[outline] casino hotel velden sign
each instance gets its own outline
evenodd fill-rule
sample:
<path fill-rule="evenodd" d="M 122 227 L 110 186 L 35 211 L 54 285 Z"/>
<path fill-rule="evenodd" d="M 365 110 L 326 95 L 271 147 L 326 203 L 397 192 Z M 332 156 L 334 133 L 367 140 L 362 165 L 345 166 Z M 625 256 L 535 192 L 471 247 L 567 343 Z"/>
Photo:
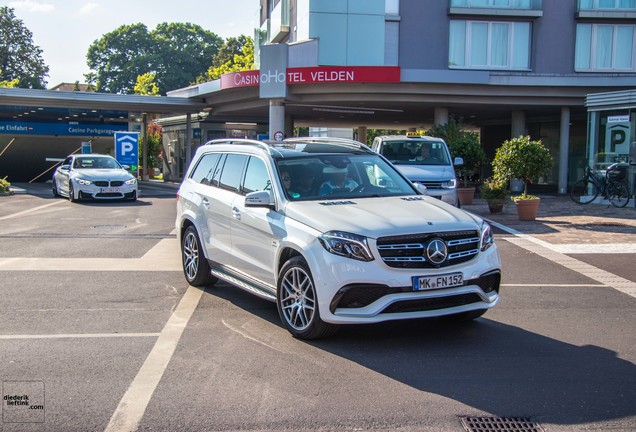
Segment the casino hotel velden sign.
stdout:
<path fill-rule="evenodd" d="M 220 79 L 222 89 L 259 86 L 261 81 L 275 79 L 279 81 L 285 80 L 287 85 L 315 84 L 328 83 L 400 83 L 400 68 L 396 66 L 329 66 L 327 67 L 317 67 L 287 68 L 285 74 L 278 72 L 276 77 L 269 76 L 272 74 L 263 74 L 258 70 L 238 72 L 222 75 Z"/>

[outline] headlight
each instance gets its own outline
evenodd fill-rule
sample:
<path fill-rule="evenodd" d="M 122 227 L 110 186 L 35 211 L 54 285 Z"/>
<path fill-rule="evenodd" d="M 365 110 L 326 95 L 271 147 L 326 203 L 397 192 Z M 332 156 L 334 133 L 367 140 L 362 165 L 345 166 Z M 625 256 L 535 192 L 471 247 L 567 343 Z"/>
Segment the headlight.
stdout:
<path fill-rule="evenodd" d="M 76 181 L 81 185 L 90 185 L 91 183 L 91 181 L 84 179 L 81 178 L 77 178 Z"/>
<path fill-rule="evenodd" d="M 444 189 L 452 189 L 456 188 L 456 183 L 457 185 L 456 179 L 450 179 L 452 180 L 445 181 L 441 183 L 441 188 Z"/>
<path fill-rule="evenodd" d="M 136 184 L 137 182 L 136 178 L 132 178 L 130 179 L 126 181 L 125 180 L 125 184 L 130 185 Z"/>
<path fill-rule="evenodd" d="M 484 251 L 494 244 L 494 236 L 491 228 L 489 224 L 484 221 L 481 228 L 481 240 L 480 245 L 481 251 Z"/>
<path fill-rule="evenodd" d="M 374 259 L 369 249 L 366 237 L 344 232 L 331 231 L 323 234 L 319 239 L 324 248 L 329 252 L 338 255 L 362 261 L 371 261 Z"/>

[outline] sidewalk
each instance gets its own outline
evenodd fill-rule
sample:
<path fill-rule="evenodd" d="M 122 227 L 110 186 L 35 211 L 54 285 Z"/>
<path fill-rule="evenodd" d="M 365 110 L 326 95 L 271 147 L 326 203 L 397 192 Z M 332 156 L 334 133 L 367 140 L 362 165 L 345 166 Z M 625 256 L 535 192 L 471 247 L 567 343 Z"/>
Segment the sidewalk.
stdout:
<path fill-rule="evenodd" d="M 516 209 L 513 202 L 509 200 L 501 214 L 491 214 L 484 199 L 476 198 L 472 205 L 461 206 L 463 209 L 477 214 L 494 223 L 495 228 L 498 224 L 508 228 L 506 232 L 517 232 L 530 235 L 549 244 L 582 245 L 609 244 L 620 245 L 626 244 L 630 245 L 624 252 L 633 252 L 632 247 L 636 249 L 636 210 L 632 199 L 625 208 L 617 208 L 601 204 L 576 205 L 567 195 L 552 196 L 548 195 L 540 195 L 541 203 L 536 221 L 522 221 L 518 220 Z"/>

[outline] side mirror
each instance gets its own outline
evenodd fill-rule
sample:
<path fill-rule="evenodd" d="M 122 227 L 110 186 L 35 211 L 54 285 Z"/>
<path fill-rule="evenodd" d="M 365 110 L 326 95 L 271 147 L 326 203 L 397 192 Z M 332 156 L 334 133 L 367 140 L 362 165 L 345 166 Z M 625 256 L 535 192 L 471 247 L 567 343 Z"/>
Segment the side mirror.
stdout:
<path fill-rule="evenodd" d="M 66 171 L 70 170 L 70 165 L 66 164 L 64 164 L 60 166 L 60 170 L 64 170 Z"/>
<path fill-rule="evenodd" d="M 270 191 L 255 191 L 247 194 L 245 198 L 245 207 L 269 207 L 273 208 L 275 203 L 274 198 Z"/>
<path fill-rule="evenodd" d="M 463 158 L 461 157 L 455 157 L 454 161 L 454 165 L 457 166 L 463 165 L 464 163 Z"/>
<path fill-rule="evenodd" d="M 424 195 L 428 195 L 427 187 L 424 184 L 417 182 L 414 183 L 416 189 L 420 194 Z"/>
<path fill-rule="evenodd" d="M 132 168 L 128 165 L 122 165 L 122 168 L 128 171 L 130 171 L 130 168 Z"/>

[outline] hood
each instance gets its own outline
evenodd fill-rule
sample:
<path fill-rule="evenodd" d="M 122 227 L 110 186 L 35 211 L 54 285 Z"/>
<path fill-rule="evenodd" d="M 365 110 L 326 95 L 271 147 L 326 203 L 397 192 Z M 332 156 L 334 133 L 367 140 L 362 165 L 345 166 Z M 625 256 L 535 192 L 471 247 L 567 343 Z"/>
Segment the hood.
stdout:
<path fill-rule="evenodd" d="M 447 181 L 455 178 L 455 173 L 452 165 L 402 165 L 396 164 L 395 167 L 411 181 Z"/>
<path fill-rule="evenodd" d="M 89 180 L 127 180 L 133 177 L 132 175 L 125 170 L 121 169 L 85 169 L 81 170 L 73 171 L 73 177 L 78 177 L 83 178 Z"/>
<path fill-rule="evenodd" d="M 362 235 L 373 238 L 392 235 L 400 235 L 430 231 L 461 230 L 480 229 L 481 221 L 462 210 L 446 204 L 435 198 L 424 196 L 404 196 L 400 197 L 369 198 L 337 200 L 289 202 L 285 210 L 287 216 L 292 218 L 321 232 L 336 230 Z"/>

